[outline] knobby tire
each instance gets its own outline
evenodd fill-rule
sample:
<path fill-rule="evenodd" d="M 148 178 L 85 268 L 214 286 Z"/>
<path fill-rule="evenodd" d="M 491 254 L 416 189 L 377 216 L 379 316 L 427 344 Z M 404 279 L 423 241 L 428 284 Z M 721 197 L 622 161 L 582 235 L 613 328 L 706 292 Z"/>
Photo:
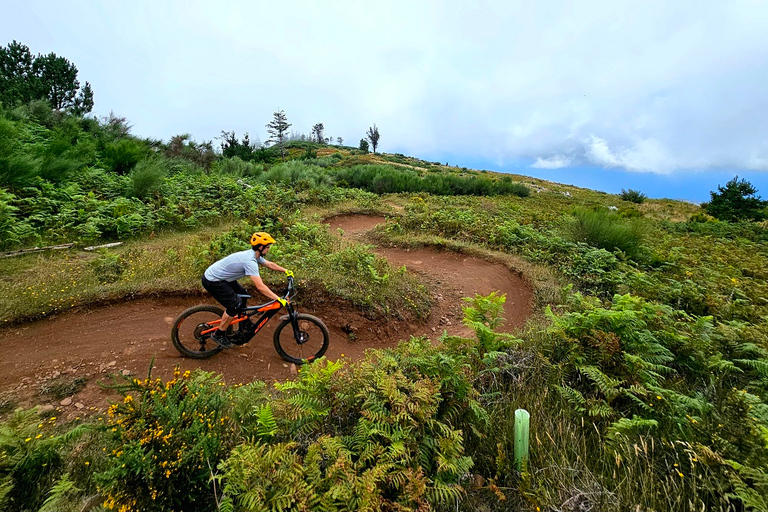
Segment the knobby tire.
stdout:
<path fill-rule="evenodd" d="M 273 340 L 276 351 L 285 360 L 299 365 L 311 362 L 316 359 L 322 357 L 328 348 L 330 337 L 328 329 L 320 319 L 312 315 L 299 313 L 297 319 L 302 336 L 306 337 L 305 343 L 299 345 L 294 336 L 294 330 L 290 318 L 285 318 L 277 327 L 274 333 Z"/>
<path fill-rule="evenodd" d="M 195 331 L 200 330 L 197 325 L 221 318 L 224 311 L 221 307 L 209 305 L 198 305 L 190 308 L 181 313 L 174 322 L 171 333 L 171 338 L 174 346 L 183 356 L 195 359 L 206 359 L 223 350 L 209 335 L 197 336 Z"/>

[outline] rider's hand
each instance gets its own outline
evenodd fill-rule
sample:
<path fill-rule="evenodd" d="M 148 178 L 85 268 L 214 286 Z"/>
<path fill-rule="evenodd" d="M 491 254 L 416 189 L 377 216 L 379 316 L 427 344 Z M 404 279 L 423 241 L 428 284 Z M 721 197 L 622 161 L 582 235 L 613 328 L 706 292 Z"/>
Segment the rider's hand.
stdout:
<path fill-rule="evenodd" d="M 288 303 L 289 302 L 287 299 L 283 298 L 278 298 L 277 301 L 282 305 L 280 306 L 285 307 Z"/>
<path fill-rule="evenodd" d="M 285 270 L 285 275 L 288 277 L 294 277 L 294 273 L 290 270 Z"/>

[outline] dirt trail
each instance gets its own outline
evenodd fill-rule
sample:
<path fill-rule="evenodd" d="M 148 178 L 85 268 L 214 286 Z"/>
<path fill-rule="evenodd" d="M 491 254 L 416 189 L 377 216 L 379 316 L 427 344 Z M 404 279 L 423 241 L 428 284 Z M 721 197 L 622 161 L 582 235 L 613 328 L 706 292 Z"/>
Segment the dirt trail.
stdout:
<path fill-rule="evenodd" d="M 285 380 L 295 374 L 296 369 L 279 358 L 272 344 L 272 332 L 278 322 L 273 320 L 249 344 L 222 352 L 208 360 L 192 360 L 181 357 L 170 343 L 170 329 L 172 322 L 181 311 L 195 304 L 215 302 L 208 297 L 168 297 L 139 299 L 83 311 L 72 311 L 6 330 L 0 336 L 0 397 L 11 397 L 19 405 L 48 404 L 63 407 L 63 416 L 69 417 L 104 408 L 111 393 L 101 388 L 98 382 L 111 383 L 110 374 L 145 376 L 154 357 L 154 376 L 169 378 L 177 364 L 182 370 L 199 368 L 219 373 L 227 383 Z M 509 331 L 522 324 L 531 311 L 531 289 L 523 280 L 502 265 L 453 253 L 430 250 L 378 249 L 377 253 L 385 257 L 393 264 L 427 276 L 437 289 L 435 306 L 429 318 L 422 324 L 399 322 L 372 322 L 350 307 L 340 304 L 317 311 L 300 306 L 300 311 L 315 314 L 323 319 L 331 331 L 331 343 L 326 355 L 332 359 L 345 358 L 360 359 L 366 349 L 392 346 L 411 335 L 426 335 L 436 338 L 445 330 L 450 334 L 466 335 L 470 332 L 461 323 L 461 297 L 500 291 L 507 294 L 506 316 L 508 320 L 502 329 Z M 329 220 L 333 233 L 341 228 L 344 237 L 356 237 L 386 220 L 382 217 L 360 216 L 341 216 Z M 69 399 L 54 398 L 40 393 L 42 384 L 69 383 L 78 378 L 87 380 L 86 387 Z M 345 331 L 351 325 L 355 330 L 356 340 L 350 341 Z"/>

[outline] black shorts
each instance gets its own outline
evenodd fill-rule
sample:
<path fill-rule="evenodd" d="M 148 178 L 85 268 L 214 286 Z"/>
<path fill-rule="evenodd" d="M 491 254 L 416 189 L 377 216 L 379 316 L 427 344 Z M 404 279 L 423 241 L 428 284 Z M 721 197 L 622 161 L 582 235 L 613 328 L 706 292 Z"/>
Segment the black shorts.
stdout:
<path fill-rule="evenodd" d="M 243 301 L 236 296 L 239 294 L 244 295 L 248 295 L 247 290 L 236 281 L 229 282 L 227 281 L 211 281 L 203 276 L 202 281 L 203 286 L 217 301 L 225 307 L 228 315 L 235 316 L 240 308 L 242 307 Z"/>

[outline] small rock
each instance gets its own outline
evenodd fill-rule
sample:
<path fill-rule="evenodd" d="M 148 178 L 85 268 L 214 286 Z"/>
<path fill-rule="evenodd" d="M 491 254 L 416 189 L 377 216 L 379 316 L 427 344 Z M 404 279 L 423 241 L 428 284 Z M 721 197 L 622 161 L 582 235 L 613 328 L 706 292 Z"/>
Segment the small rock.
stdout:
<path fill-rule="evenodd" d="M 38 413 L 44 413 L 52 411 L 55 409 L 53 405 L 47 404 L 42 406 L 38 409 Z"/>
<path fill-rule="evenodd" d="M 52 375 L 52 378 L 57 378 L 61 376 L 61 372 L 58 371 L 54 371 Z"/>
<path fill-rule="evenodd" d="M 78 409 L 82 409 L 86 406 L 80 402 L 76 402 L 78 403 L 75 403 L 75 407 Z"/>
<path fill-rule="evenodd" d="M 168 316 L 164 318 L 164 321 L 169 325 L 173 323 L 173 318 Z"/>
<path fill-rule="evenodd" d="M 73 401 L 71 397 L 67 397 L 60 402 L 60 405 L 65 406 L 69 406 L 72 402 Z"/>
<path fill-rule="evenodd" d="M 123 376 L 127 376 L 131 375 L 131 371 L 127 369 L 123 369 L 121 373 Z"/>
<path fill-rule="evenodd" d="M 296 365 L 292 363 L 290 366 L 290 374 L 295 376 L 296 375 L 298 374 L 298 370 Z"/>
<path fill-rule="evenodd" d="M 112 367 L 116 365 L 117 363 L 117 361 L 115 360 L 112 361 L 107 364 L 108 367 Z"/>
<path fill-rule="evenodd" d="M 289 365 L 285 363 L 283 363 L 283 367 L 286 368 L 288 368 Z"/>
<path fill-rule="evenodd" d="M 238 355 L 240 356 L 238 357 L 241 357 L 247 359 L 249 358 L 248 354 L 242 353 Z"/>

